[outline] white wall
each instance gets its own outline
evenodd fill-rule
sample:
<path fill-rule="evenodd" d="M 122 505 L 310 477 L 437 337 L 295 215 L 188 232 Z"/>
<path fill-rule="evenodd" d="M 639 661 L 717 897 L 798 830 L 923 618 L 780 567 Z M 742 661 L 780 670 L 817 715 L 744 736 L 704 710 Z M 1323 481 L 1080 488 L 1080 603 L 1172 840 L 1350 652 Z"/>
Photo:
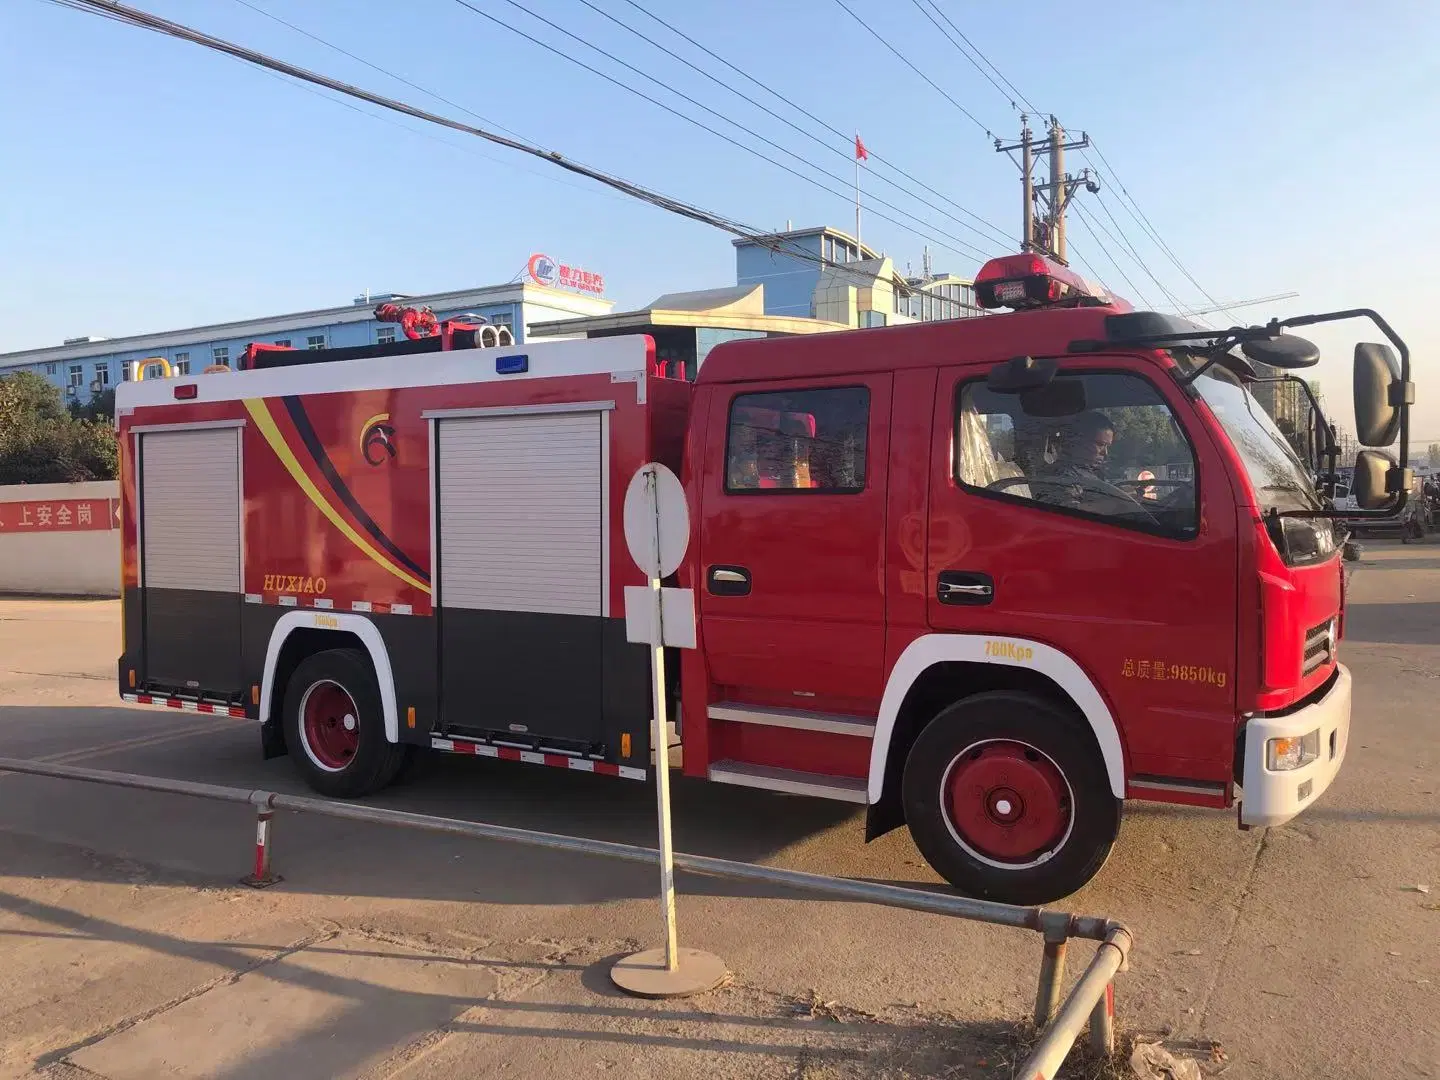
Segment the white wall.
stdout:
<path fill-rule="evenodd" d="M 118 482 L 112 481 L 82 483 L 0 486 L 0 593 L 118 596 L 120 584 L 120 530 L 111 527 L 74 531 L 57 528 L 56 512 L 62 504 L 73 517 L 73 503 L 93 501 L 91 513 L 110 524 L 110 500 L 118 498 Z M 50 507 L 51 528 L 44 528 L 36 517 L 40 507 Z M 28 515 L 29 524 L 21 524 Z"/>

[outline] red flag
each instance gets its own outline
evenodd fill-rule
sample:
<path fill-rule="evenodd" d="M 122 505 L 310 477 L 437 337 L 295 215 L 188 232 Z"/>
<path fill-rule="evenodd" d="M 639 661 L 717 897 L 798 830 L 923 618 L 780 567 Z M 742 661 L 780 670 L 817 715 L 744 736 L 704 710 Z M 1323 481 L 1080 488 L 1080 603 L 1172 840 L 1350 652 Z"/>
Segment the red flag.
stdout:
<path fill-rule="evenodd" d="M 855 139 L 855 157 L 857 161 L 868 160 L 868 152 L 857 132 Z"/>

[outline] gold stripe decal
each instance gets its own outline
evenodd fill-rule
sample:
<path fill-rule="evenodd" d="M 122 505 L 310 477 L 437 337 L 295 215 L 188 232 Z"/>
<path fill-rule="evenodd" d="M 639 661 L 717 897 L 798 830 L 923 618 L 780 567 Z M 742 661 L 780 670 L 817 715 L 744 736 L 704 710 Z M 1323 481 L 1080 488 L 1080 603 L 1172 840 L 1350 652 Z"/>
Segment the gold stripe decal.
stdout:
<path fill-rule="evenodd" d="M 328 520 L 371 559 L 399 579 L 428 595 L 431 591 L 428 585 L 393 563 L 350 525 L 326 499 L 308 475 L 285 440 L 263 399 L 244 399 L 244 404 L 255 425 L 290 474 L 314 505 L 325 515 Z"/>

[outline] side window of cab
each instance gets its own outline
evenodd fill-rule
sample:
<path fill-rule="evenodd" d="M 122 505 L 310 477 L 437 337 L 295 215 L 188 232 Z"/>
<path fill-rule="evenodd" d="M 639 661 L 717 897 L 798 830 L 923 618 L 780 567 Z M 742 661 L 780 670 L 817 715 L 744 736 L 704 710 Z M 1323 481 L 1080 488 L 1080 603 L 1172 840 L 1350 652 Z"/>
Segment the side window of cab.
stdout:
<path fill-rule="evenodd" d="M 728 422 L 725 491 L 730 494 L 790 493 L 855 494 L 865 490 L 870 392 L 866 387 L 829 387 L 737 395 L 731 403 Z"/>
<path fill-rule="evenodd" d="M 1045 388 L 1016 394 L 995 393 L 981 379 L 959 385 L 955 403 L 955 481 L 973 493 L 1177 539 L 1197 535 L 1198 501 L 1194 451 L 1170 408 L 1153 384 L 1143 377 L 1129 372 L 1098 371 L 1059 375 Z"/>

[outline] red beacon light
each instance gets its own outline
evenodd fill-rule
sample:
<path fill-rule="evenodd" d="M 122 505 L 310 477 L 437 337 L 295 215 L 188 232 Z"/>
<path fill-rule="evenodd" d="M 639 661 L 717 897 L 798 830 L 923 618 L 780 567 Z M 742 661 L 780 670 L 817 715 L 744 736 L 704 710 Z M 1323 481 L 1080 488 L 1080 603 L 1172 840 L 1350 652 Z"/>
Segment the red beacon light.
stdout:
<path fill-rule="evenodd" d="M 1009 308 L 1015 310 L 1040 308 L 1050 306 L 1076 306 L 1087 303 L 1100 305 L 1115 304 L 1129 308 L 1105 290 L 1093 284 L 1063 265 L 1034 253 L 1022 253 L 993 259 L 984 264 L 974 283 L 977 302 L 984 309 Z"/>

